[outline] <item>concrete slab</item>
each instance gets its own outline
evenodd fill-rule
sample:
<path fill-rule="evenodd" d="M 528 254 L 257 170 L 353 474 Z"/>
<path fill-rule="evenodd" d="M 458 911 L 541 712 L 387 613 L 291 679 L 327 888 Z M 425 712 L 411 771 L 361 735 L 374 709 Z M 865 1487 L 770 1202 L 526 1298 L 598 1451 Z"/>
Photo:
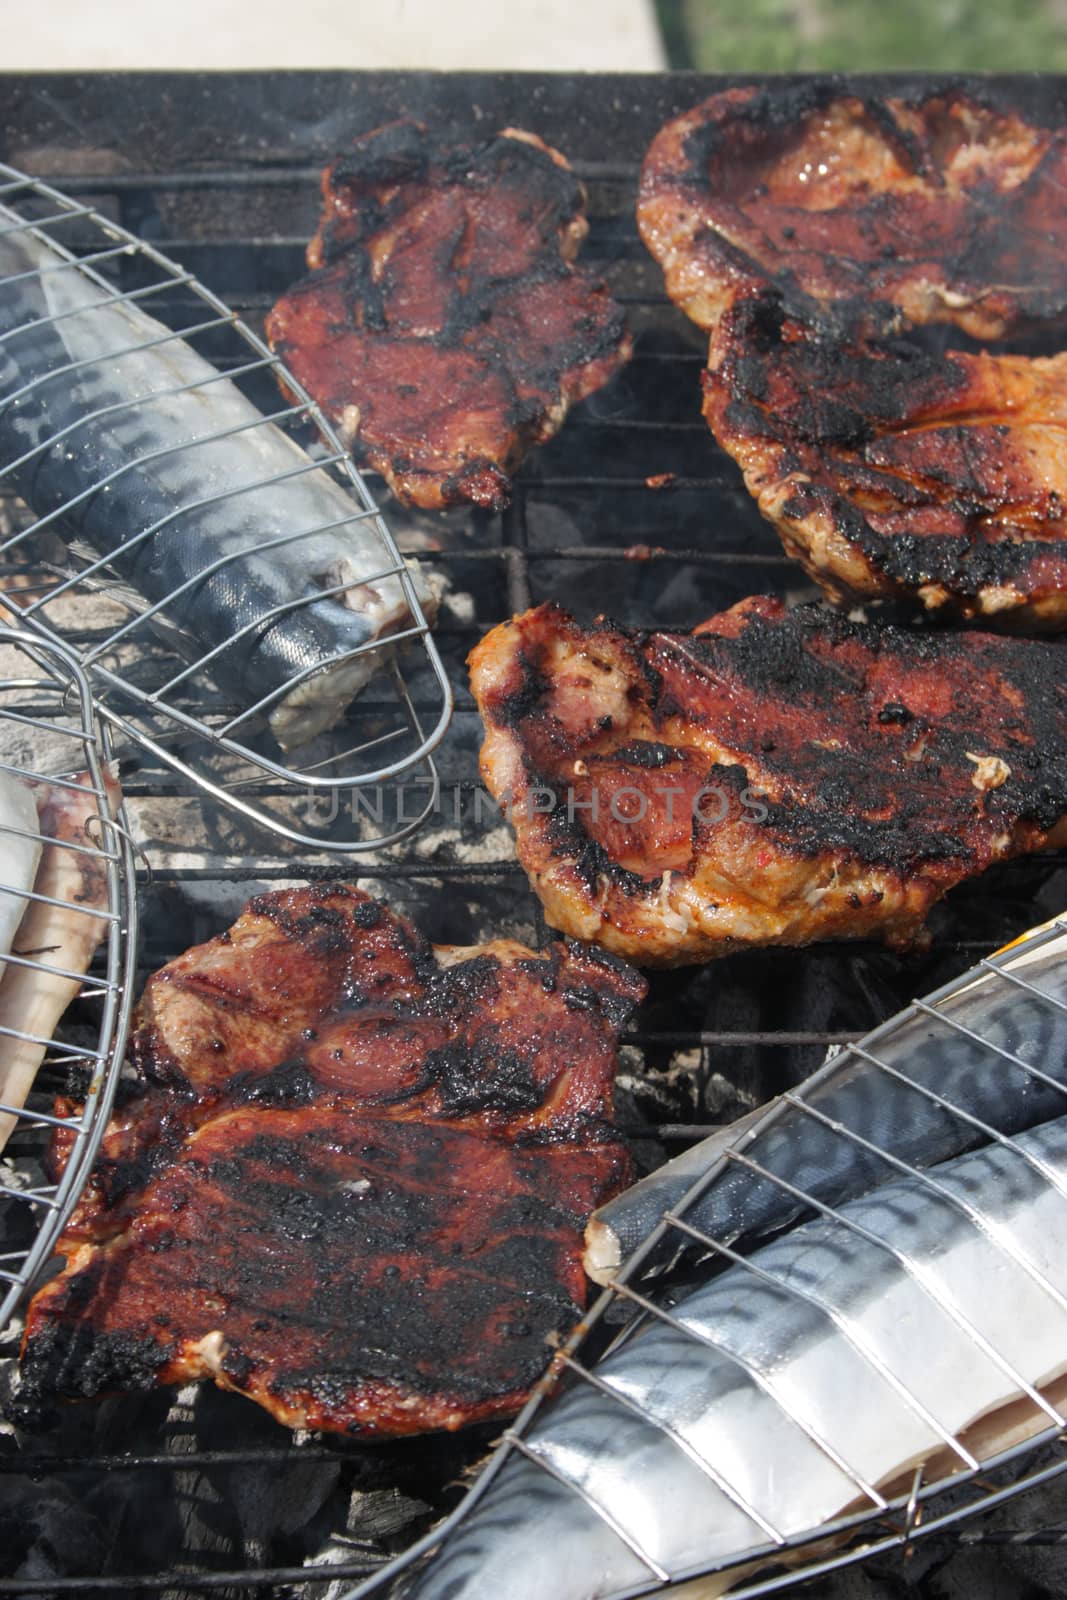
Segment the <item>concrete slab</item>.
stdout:
<path fill-rule="evenodd" d="M 485 70 L 592 71 L 660 70 L 667 64 L 651 0 L 499 0 L 234 0 L 0 0 L 5 71 L 159 69 L 412 68 Z"/>

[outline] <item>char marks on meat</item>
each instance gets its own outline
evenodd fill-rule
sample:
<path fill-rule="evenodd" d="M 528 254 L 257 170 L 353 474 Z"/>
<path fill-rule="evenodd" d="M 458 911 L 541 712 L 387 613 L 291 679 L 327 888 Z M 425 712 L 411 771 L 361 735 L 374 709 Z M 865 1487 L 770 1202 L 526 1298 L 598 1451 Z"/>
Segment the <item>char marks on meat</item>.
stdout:
<path fill-rule="evenodd" d="M 284 1424 L 370 1435 L 406 1434 L 505 1416 L 516 1411 L 547 1362 L 546 1339 L 572 1325 L 583 1305 L 582 1230 L 589 1212 L 630 1178 L 629 1158 L 610 1122 L 617 1030 L 644 990 L 638 976 L 606 956 L 558 944 L 539 954 L 506 940 L 471 949 L 434 949 L 382 904 L 342 884 L 258 896 L 231 930 L 178 958 L 148 981 L 133 1045 L 138 1087 L 109 1124 L 96 1172 L 61 1242 L 66 1268 L 37 1293 L 28 1310 L 19 1405 L 29 1419 L 55 1399 L 206 1377 L 253 1398 Z"/>
<path fill-rule="evenodd" d="M 987 91 L 933 83 L 892 97 L 843 92 L 839 80 L 738 89 L 720 93 L 663 127 L 650 148 L 642 170 L 638 215 L 642 237 L 665 271 L 669 294 L 699 326 L 712 330 L 739 290 L 775 285 L 799 313 L 821 305 L 862 317 L 877 302 L 899 308 L 899 320 L 949 323 L 978 338 L 995 338 L 1021 326 L 1061 319 L 1067 311 L 1067 131 L 1042 126 Z"/>
<path fill-rule="evenodd" d="M 802 944 L 818 938 L 880 936 L 897 945 L 916 939 L 930 906 L 954 885 L 1006 857 L 1067 842 L 1067 693 L 1062 646 L 977 633 L 947 634 L 856 623 L 811 606 L 788 613 L 777 600 L 757 596 L 713 618 L 689 636 L 631 632 L 602 620 L 585 628 L 554 606 L 542 606 L 494 630 L 471 653 L 472 684 L 486 727 L 481 770 L 489 789 L 507 805 L 521 860 L 553 926 L 647 966 L 706 959 L 746 945 Z"/>
<path fill-rule="evenodd" d="M 624 317 L 602 281 L 572 262 L 587 231 L 584 191 L 563 156 L 535 136 L 512 128 L 476 143 L 446 146 L 421 125 L 405 120 L 368 133 L 323 174 L 324 216 L 307 254 L 312 272 L 277 303 L 266 322 L 270 342 L 363 458 L 383 474 L 402 502 L 434 508 L 470 501 L 496 510 L 508 503 L 508 478 L 527 450 L 557 433 L 571 405 L 601 387 L 628 358 L 631 348 Z"/>
<path fill-rule="evenodd" d="M 741 467 L 749 490 L 787 548 L 835 601 L 852 596 L 916 598 L 930 611 L 999 619 L 1038 630 L 1063 629 L 1067 620 L 1067 353 L 1047 358 L 951 350 L 931 353 L 903 340 L 844 341 L 818 323 L 786 316 L 777 291 L 736 299 L 712 334 L 708 368 L 704 374 L 704 413 L 718 441 Z"/>
<path fill-rule="evenodd" d="M 1067 357 L 1031 358 L 928 346 L 913 330 L 937 322 L 983 340 L 1063 324 L 1067 305 L 1067 130 L 1043 126 L 986 91 L 934 85 L 888 97 L 843 92 L 836 83 L 782 89 L 736 89 L 716 96 L 662 129 L 645 160 L 638 213 L 642 234 L 664 269 L 669 293 L 711 337 L 703 411 L 717 439 L 742 468 L 747 486 L 787 547 L 835 601 L 854 595 L 916 600 L 930 611 L 1036 629 L 1067 627 L 1067 416 L 1062 398 Z"/>

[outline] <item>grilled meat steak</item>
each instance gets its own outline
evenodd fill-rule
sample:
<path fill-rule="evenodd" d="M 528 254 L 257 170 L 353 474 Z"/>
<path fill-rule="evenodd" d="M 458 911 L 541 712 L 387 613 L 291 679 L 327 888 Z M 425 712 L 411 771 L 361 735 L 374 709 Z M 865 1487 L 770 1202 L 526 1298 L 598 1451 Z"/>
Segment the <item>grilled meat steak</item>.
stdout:
<path fill-rule="evenodd" d="M 508 503 L 508 476 L 529 449 L 556 434 L 572 404 L 600 388 L 629 357 L 630 343 L 623 315 L 601 280 L 572 263 L 586 232 L 584 191 L 563 156 L 535 136 L 511 128 L 477 143 L 445 147 L 424 126 L 404 120 L 367 134 L 323 174 L 324 217 L 307 253 L 312 272 L 279 301 L 267 319 L 268 340 L 363 458 L 381 472 L 403 503 L 435 508 L 468 501 L 497 510 Z"/>
<path fill-rule="evenodd" d="M 916 939 L 930 906 L 955 884 L 1006 857 L 1067 842 L 1067 684 L 1063 646 L 974 633 L 948 634 L 854 623 L 813 606 L 787 612 L 777 600 L 757 596 L 713 618 L 689 636 L 631 632 L 601 620 L 586 628 L 552 605 L 542 606 L 492 631 L 471 653 L 472 686 L 487 729 L 481 764 L 487 787 L 508 806 L 520 857 L 552 925 L 650 967 L 702 960 L 745 946 L 877 935 L 898 946 Z"/>
<path fill-rule="evenodd" d="M 712 338 L 703 411 L 719 443 L 737 460 L 760 509 L 833 600 L 855 595 L 918 600 L 929 610 L 1041 629 L 1067 627 L 1067 478 L 1062 391 L 1067 361 L 927 348 L 908 329 L 916 324 L 949 323 L 971 335 L 993 339 L 1020 328 L 1062 322 L 1067 305 L 1067 131 L 1044 128 L 983 93 L 936 86 L 890 98 L 843 93 L 834 83 L 790 89 L 736 89 L 719 95 L 662 129 L 646 157 L 638 211 L 643 238 L 664 267 L 669 293 Z"/>
<path fill-rule="evenodd" d="M 834 600 L 852 595 L 919 599 L 927 609 L 965 617 L 996 617 L 1014 626 L 1046 629 L 1067 627 L 1067 353 L 1045 359 L 952 350 L 931 353 L 903 340 L 843 341 L 835 330 L 788 316 L 776 290 L 736 299 L 713 333 L 704 385 L 704 413 L 717 439 L 741 467 L 748 488 L 786 546 Z"/>
<path fill-rule="evenodd" d="M 540 955 L 506 940 L 467 950 L 433 949 L 385 906 L 342 884 L 260 895 L 228 932 L 185 954 L 148 981 L 133 1045 L 139 1090 L 109 1126 L 96 1178 L 61 1242 L 66 1268 L 37 1293 L 28 1310 L 19 1409 L 30 1418 L 52 1399 L 206 1377 L 253 1398 L 285 1424 L 371 1435 L 408 1434 L 514 1413 L 546 1363 L 546 1339 L 574 1322 L 583 1303 L 582 1228 L 589 1213 L 631 1175 L 628 1155 L 610 1123 L 617 1029 L 644 991 L 639 976 L 598 953 L 559 945 Z"/>
<path fill-rule="evenodd" d="M 950 323 L 978 338 L 995 338 L 1020 325 L 1062 318 L 1067 307 L 1067 131 L 1041 126 L 989 91 L 935 84 L 889 97 L 843 91 L 838 80 L 798 85 L 738 88 L 719 93 L 662 128 L 648 151 L 642 171 L 637 220 L 646 245 L 662 265 L 671 297 L 703 328 L 713 328 L 739 289 L 775 284 L 792 300 L 791 310 L 829 303 L 864 310 L 873 302 L 890 302 L 908 321 Z"/>

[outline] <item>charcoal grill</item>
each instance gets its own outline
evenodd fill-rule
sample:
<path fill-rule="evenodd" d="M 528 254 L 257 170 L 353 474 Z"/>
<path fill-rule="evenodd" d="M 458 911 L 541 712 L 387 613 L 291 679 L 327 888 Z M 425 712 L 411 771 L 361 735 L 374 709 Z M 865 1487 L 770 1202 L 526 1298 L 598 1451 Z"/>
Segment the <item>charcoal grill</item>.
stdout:
<path fill-rule="evenodd" d="M 429 804 L 425 826 L 403 846 L 384 846 L 339 864 L 305 842 L 268 838 L 254 820 L 200 795 L 174 763 L 116 733 L 133 832 L 154 865 L 143 892 L 142 974 L 223 925 L 255 890 L 341 872 L 412 914 L 430 939 L 469 944 L 490 933 L 543 941 L 546 932 L 504 829 L 478 790 L 479 725 L 465 681 L 464 655 L 485 628 L 533 602 L 555 597 L 586 618 L 604 609 L 634 624 L 681 628 L 752 593 L 809 594 L 698 414 L 702 338 L 667 301 L 632 220 L 637 171 L 644 149 L 664 121 L 727 83 L 711 78 L 317 74 L 10 76 L 0 112 L 0 159 L 31 172 L 164 249 L 256 330 L 277 294 L 302 273 L 304 245 L 317 219 L 317 178 L 323 162 L 353 136 L 403 113 L 459 130 L 524 125 L 566 150 L 589 192 L 591 231 L 583 259 L 602 271 L 628 309 L 638 345 L 631 366 L 571 416 L 560 436 L 524 464 L 508 511 L 411 515 L 381 500 L 402 552 L 452 578 L 435 639 L 457 701 L 453 725 L 436 758 L 441 787 L 412 780 L 378 798 L 389 822 Z M 484 1432 L 412 1445 L 364 1447 L 284 1435 L 243 1401 L 205 1389 L 200 1395 L 129 1397 L 66 1418 L 58 1431 L 19 1444 L 0 1434 L 0 1503 L 40 1509 L 43 1483 L 82 1542 L 43 1571 L 41 1549 L 20 1532 L 12 1560 L 36 1564 L 0 1575 L 1 1594 L 254 1595 L 332 1600 L 455 1503 L 455 1480 L 488 1445 Z M 659 975 L 623 1053 L 622 1114 L 647 1165 L 811 1073 L 830 1046 L 853 1040 L 912 998 L 947 981 L 1025 927 L 1067 905 L 1067 859 L 1055 854 L 1008 864 L 960 890 L 934 914 L 932 948 L 905 958 L 863 944 L 745 953 L 716 968 Z M 1063 85 L 1023 78 L 1016 91 L 1054 116 L 1067 116 Z M 417 665 L 407 678 L 414 711 L 429 717 L 436 703 L 433 675 Z M 337 817 L 320 816 L 316 836 L 329 846 L 351 835 L 353 806 L 344 795 Z M 1027 1524 L 1023 1501 L 1015 1522 L 989 1537 L 1059 1535 Z M 68 636 L 79 646 L 100 642 L 99 626 L 89 617 Z M 907 1509 L 885 1536 L 898 1541 L 916 1519 Z M 279 795 L 268 778 L 254 791 L 262 801 Z"/>

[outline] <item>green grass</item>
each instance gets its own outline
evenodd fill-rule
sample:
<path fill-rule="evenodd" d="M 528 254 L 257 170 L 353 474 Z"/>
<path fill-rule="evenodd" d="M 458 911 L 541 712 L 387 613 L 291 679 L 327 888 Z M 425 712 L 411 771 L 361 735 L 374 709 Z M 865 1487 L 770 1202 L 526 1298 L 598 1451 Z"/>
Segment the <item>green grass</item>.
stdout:
<path fill-rule="evenodd" d="M 707 71 L 932 70 L 1067 71 L 1067 9 L 1055 0 L 1018 0 L 1010 7 L 993 0 L 884 0 L 879 6 L 857 0 L 714 0 L 659 0 L 658 12 L 671 64 Z"/>

